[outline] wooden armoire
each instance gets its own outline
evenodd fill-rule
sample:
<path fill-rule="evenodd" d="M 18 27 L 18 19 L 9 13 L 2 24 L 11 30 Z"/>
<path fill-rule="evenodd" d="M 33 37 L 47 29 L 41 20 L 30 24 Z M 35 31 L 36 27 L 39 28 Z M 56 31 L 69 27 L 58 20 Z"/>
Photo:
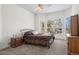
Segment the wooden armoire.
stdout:
<path fill-rule="evenodd" d="M 71 29 L 71 36 L 78 36 L 79 35 L 78 30 L 79 27 L 78 26 L 79 21 L 78 18 L 78 13 L 77 15 L 71 16 L 71 27 L 70 25 Z"/>
<path fill-rule="evenodd" d="M 79 26 L 78 28 L 79 24 L 78 15 L 73 15 L 75 16 L 71 16 L 71 27 L 70 25 L 71 29 L 71 35 L 72 36 L 68 37 L 68 54 L 73 55 L 79 55 Z"/>

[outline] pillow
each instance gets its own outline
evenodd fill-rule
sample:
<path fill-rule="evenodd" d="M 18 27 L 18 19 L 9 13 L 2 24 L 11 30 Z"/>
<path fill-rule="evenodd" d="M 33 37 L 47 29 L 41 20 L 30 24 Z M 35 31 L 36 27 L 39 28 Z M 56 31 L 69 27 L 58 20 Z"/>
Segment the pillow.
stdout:
<path fill-rule="evenodd" d="M 21 29 L 20 31 L 22 35 L 22 36 L 27 32 L 31 31 L 32 32 L 34 30 L 30 29 L 26 28 L 28 29 Z"/>
<path fill-rule="evenodd" d="M 30 31 L 26 32 L 25 32 L 24 36 L 32 35 L 34 34 Z"/>
<path fill-rule="evenodd" d="M 40 32 L 36 31 L 31 32 L 35 35 L 36 35 Z"/>

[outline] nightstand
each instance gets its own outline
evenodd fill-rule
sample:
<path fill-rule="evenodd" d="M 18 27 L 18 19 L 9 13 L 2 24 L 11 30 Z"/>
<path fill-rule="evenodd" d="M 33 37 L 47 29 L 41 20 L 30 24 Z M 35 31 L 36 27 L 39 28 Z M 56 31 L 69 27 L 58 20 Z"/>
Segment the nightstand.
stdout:
<path fill-rule="evenodd" d="M 19 46 L 23 44 L 22 39 L 21 37 L 17 37 L 13 38 L 12 36 L 11 41 L 11 47 L 13 47 L 14 48 Z"/>

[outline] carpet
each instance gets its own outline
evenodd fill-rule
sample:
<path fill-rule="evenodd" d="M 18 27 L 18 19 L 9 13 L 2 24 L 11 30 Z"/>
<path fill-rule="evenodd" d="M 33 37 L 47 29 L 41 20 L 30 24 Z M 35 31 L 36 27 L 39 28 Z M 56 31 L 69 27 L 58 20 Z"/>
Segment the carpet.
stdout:
<path fill-rule="evenodd" d="M 67 55 L 67 41 L 65 40 L 54 40 L 54 42 L 53 43 L 49 49 L 46 47 L 38 46 L 25 44 L 21 46 L 15 48 L 11 48 L 11 47 L 7 49 L 0 51 L 0 55 Z"/>

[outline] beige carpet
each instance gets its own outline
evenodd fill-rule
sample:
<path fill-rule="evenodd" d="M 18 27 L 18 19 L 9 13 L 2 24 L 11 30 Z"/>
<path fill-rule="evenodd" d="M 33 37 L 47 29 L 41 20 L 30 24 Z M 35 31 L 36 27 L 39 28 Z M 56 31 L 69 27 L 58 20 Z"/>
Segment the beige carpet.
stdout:
<path fill-rule="evenodd" d="M 45 47 L 32 45 L 23 45 L 16 48 L 9 48 L 2 51 L 0 51 L 0 55 L 67 55 L 67 41 L 65 40 L 55 40 L 54 42 L 49 49 Z"/>

